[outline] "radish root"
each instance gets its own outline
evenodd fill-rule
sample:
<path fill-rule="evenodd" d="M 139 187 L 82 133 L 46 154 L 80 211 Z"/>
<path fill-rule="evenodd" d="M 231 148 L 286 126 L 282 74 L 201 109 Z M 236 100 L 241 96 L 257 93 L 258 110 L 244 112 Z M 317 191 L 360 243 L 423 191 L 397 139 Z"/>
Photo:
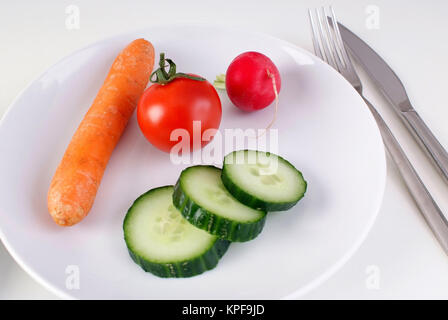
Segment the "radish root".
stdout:
<path fill-rule="evenodd" d="M 256 137 L 257 139 L 265 134 L 272 126 L 275 122 L 277 117 L 278 109 L 279 98 L 278 97 L 278 91 L 276 87 L 276 82 L 274 74 L 273 74 L 268 70 L 270 69 L 266 69 L 267 74 L 269 78 L 271 78 L 273 89 L 275 96 L 274 114 L 272 119 L 268 126 L 266 127 L 262 133 L 258 135 L 257 133 Z"/>

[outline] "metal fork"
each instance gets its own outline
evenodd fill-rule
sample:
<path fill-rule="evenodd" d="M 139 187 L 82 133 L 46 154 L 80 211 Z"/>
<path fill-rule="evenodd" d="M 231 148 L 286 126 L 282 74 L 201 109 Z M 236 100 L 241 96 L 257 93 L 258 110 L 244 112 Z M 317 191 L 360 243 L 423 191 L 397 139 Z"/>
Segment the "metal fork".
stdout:
<path fill-rule="evenodd" d="M 444 250 L 448 255 L 448 222 L 423 183 L 396 139 L 383 119 L 374 107 L 363 95 L 363 91 L 362 84 L 354 68 L 349 55 L 343 43 L 339 30 L 336 17 L 332 7 L 329 8 L 329 16 L 327 16 L 327 10 L 323 7 L 321 10 L 315 9 L 314 13 L 310 10 L 308 10 L 311 25 L 314 49 L 316 55 L 339 72 L 356 90 L 365 102 L 373 115 L 376 121 L 383 139 L 384 144 L 390 156 L 396 165 L 410 193 L 415 201 L 423 216 L 435 235 Z"/>

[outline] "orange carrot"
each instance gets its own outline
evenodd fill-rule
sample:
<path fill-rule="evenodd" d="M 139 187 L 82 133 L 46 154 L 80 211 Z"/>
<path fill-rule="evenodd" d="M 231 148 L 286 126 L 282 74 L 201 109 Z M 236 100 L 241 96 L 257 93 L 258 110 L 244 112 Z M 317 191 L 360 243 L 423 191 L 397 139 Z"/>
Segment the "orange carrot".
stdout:
<path fill-rule="evenodd" d="M 106 78 L 93 103 L 75 133 L 56 171 L 51 183 L 48 194 L 48 209 L 55 222 L 62 226 L 71 226 L 81 221 L 88 213 L 92 206 L 105 169 L 112 152 L 120 138 L 135 108 L 137 103 L 147 84 L 154 64 L 154 50 L 151 43 L 143 39 L 137 39 L 130 43 L 116 58 Z"/>

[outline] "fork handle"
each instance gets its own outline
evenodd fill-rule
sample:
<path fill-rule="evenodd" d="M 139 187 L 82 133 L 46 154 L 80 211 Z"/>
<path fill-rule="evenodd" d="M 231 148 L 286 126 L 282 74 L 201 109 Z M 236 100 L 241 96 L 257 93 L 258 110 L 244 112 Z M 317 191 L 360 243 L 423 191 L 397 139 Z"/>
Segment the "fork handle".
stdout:
<path fill-rule="evenodd" d="M 433 161 L 436 166 L 440 171 L 446 182 L 448 182 L 448 153 L 443 147 L 423 121 L 415 110 L 409 110 L 411 111 L 402 112 L 401 114 L 410 130 L 416 138 L 416 139 L 427 153 Z"/>
<path fill-rule="evenodd" d="M 448 222 L 416 172 L 403 150 L 396 139 L 383 119 L 373 106 L 364 96 L 363 98 L 373 115 L 379 127 L 384 143 L 389 154 L 396 165 L 410 193 L 415 201 L 423 216 L 444 250 L 448 255 Z"/>

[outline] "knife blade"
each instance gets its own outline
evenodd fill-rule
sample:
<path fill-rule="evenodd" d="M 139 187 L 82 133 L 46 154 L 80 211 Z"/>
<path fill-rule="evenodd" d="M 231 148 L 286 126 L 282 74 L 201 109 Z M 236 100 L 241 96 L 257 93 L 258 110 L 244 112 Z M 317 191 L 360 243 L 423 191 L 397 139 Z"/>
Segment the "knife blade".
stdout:
<path fill-rule="evenodd" d="M 338 23 L 339 28 L 343 42 L 348 48 L 356 60 L 366 72 L 373 81 L 375 85 L 391 104 L 395 110 L 404 122 L 409 130 L 420 145 L 426 152 L 448 184 L 448 154 L 444 148 L 414 109 L 409 99 L 404 86 L 399 78 L 386 62 L 369 46 L 361 39 L 342 24 Z"/>

